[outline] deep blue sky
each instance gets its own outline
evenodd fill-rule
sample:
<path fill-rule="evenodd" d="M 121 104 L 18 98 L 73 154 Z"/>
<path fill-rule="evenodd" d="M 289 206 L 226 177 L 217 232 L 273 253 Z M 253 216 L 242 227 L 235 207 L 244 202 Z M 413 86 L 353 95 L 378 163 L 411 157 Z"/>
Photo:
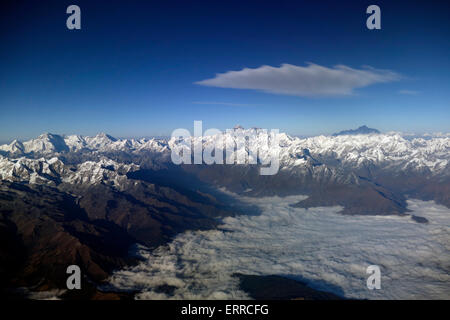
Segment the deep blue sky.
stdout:
<path fill-rule="evenodd" d="M 192 130 L 193 120 L 203 120 L 204 128 L 229 128 L 238 123 L 247 127 L 279 128 L 291 134 L 306 135 L 329 133 L 366 124 L 384 131 L 394 130 L 411 132 L 450 131 L 450 11 L 448 1 L 243 1 L 98 1 L 2 1 L 0 17 L 0 141 L 31 138 L 45 132 L 91 135 L 104 131 L 118 137 L 169 135 L 176 128 L 182 127 Z M 228 71 L 267 65 L 278 67 L 284 63 L 305 67 L 308 62 L 331 68 L 339 63 L 356 69 L 366 65 L 379 69 L 388 69 L 400 74 L 402 79 L 355 89 L 354 95 L 331 97 L 305 97 L 265 93 L 260 91 L 201 86 L 194 83 Z M 366 7 L 371 4 L 379 4 L 382 15 L 382 30 L 369 31 L 366 27 Z M 82 30 L 67 30 L 65 9 L 71 4 L 80 5 L 82 18 Z M 415 94 L 401 94 L 406 90 Z"/>

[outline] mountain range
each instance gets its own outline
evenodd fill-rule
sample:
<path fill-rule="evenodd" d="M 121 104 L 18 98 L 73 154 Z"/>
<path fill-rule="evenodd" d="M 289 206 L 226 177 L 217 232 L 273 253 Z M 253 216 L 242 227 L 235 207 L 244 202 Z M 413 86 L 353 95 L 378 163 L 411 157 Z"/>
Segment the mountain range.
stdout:
<path fill-rule="evenodd" d="M 272 176 L 260 176 L 259 171 L 260 164 L 249 163 L 229 165 L 173 165 L 170 155 L 178 139 L 118 139 L 103 133 L 90 137 L 75 135 L 67 136 L 47 133 L 28 141 L 16 141 L 0 146 L 0 235 L 1 287 L 9 290 L 24 287 L 37 291 L 65 287 L 65 265 L 79 264 L 85 275 L 84 283 L 92 288 L 89 298 L 105 296 L 92 285 L 105 280 L 112 270 L 134 262 L 127 250 L 135 243 L 154 248 L 169 241 L 180 232 L 191 229 L 207 229 L 216 227 L 222 217 L 252 212 L 256 210 L 236 201 L 228 192 L 254 197 L 273 195 L 281 196 L 303 194 L 309 197 L 293 205 L 298 207 L 341 206 L 340 214 L 363 215 L 408 215 L 406 201 L 409 197 L 437 202 L 450 208 L 450 137 L 446 135 L 429 136 L 409 138 L 398 133 L 383 134 L 363 126 L 355 130 L 347 130 L 334 135 L 299 138 L 283 133 L 278 134 L 280 150 L 280 171 Z M 188 137 L 185 142 L 194 144 L 201 142 L 206 146 L 214 142 L 216 136 Z M 265 141 L 267 132 L 257 131 L 257 141 Z M 249 135 L 251 130 L 240 127 L 233 129 Z M 426 223 L 426 219 L 412 215 L 415 222 Z M 236 153 L 247 151 L 248 146 L 242 144 Z M 226 133 L 224 138 L 235 139 L 232 135 Z"/>

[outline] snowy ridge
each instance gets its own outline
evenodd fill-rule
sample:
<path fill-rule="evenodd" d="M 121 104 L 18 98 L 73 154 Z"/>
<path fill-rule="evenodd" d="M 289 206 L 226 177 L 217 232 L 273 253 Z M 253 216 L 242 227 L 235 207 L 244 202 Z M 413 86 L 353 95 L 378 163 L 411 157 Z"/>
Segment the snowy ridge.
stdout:
<path fill-rule="evenodd" d="M 344 166 L 358 167 L 364 164 L 371 164 L 379 166 L 395 168 L 401 170 L 416 170 L 427 169 L 434 173 L 439 173 L 443 172 L 449 174 L 450 146 L 450 138 L 435 138 L 427 140 L 421 138 L 417 138 L 410 141 L 397 134 L 372 134 L 368 135 L 348 135 L 333 137 L 329 137 L 321 136 L 299 140 L 298 143 L 305 146 L 313 154 L 334 158 L 340 160 Z"/>
<path fill-rule="evenodd" d="M 35 160 L 22 157 L 18 159 L 10 159 L 0 156 L 0 177 L 2 180 L 15 181 L 26 181 L 32 183 L 52 184 L 53 180 L 67 172 L 66 168 L 62 162 L 55 157 L 48 160 L 43 158 Z"/>
<path fill-rule="evenodd" d="M 409 138 L 398 133 L 345 135 L 333 136 L 320 136 L 305 138 L 292 137 L 284 133 L 279 133 L 280 157 L 280 165 L 282 170 L 301 170 L 322 165 L 333 166 L 339 165 L 345 168 L 357 168 L 374 165 L 382 168 L 399 170 L 428 172 L 434 175 L 439 174 L 450 175 L 450 135 L 446 134 L 434 135 L 424 135 L 423 137 Z M 56 156 L 60 153 L 84 151 L 93 152 L 119 152 L 138 153 L 144 151 L 149 151 L 155 153 L 168 153 L 180 139 L 175 138 L 167 139 L 117 139 L 103 133 L 92 137 L 86 137 L 77 135 L 63 136 L 51 134 L 43 134 L 37 138 L 22 143 L 16 140 L 11 143 L 0 146 L 0 153 L 11 158 L 17 158 L 33 154 L 42 155 L 46 158 Z M 269 134 L 261 130 L 256 130 L 257 134 L 253 142 L 258 146 L 242 144 L 237 146 L 235 153 L 248 153 L 250 148 L 267 149 L 267 141 L 271 141 Z M 217 136 L 189 137 L 187 143 L 203 143 L 204 148 L 216 142 Z M 232 133 L 224 134 L 226 141 L 236 141 L 236 135 L 250 135 L 256 131 L 252 129 L 235 128 Z M 246 163 L 253 163 L 255 159 L 247 158 Z"/>
<path fill-rule="evenodd" d="M 119 151 L 153 150 L 159 152 L 164 152 L 166 145 L 165 140 L 151 139 L 117 139 L 106 134 L 102 133 L 92 137 L 88 137 L 77 135 L 62 136 L 53 134 L 46 133 L 41 135 L 37 138 L 22 143 L 22 142 L 15 140 L 9 144 L 0 145 L 0 150 L 12 156 L 26 155 L 32 153 L 45 155 L 62 152 L 91 151 L 98 151 L 102 152 Z"/>
<path fill-rule="evenodd" d="M 31 184 L 44 184 L 54 186 L 62 183 L 95 185 L 101 183 L 107 184 L 119 188 L 127 181 L 126 173 L 133 171 L 138 170 L 140 166 L 133 164 L 122 164 L 106 158 L 102 159 L 98 162 L 88 161 L 82 163 L 73 168 L 67 166 L 56 157 L 49 159 L 42 158 L 38 159 L 28 159 L 24 157 L 17 159 L 10 159 L 0 156 L 0 180 L 5 180 L 15 182 L 27 182 Z"/>
<path fill-rule="evenodd" d="M 318 167 L 325 165 L 336 166 L 336 160 L 341 167 L 354 169 L 372 165 L 389 169 L 420 171 L 426 171 L 433 174 L 450 174 L 450 137 L 444 135 L 431 138 L 416 138 L 409 140 L 396 133 L 390 134 L 369 134 L 329 136 L 317 136 L 304 139 L 290 136 L 285 133 L 279 133 L 278 136 L 280 148 L 279 152 L 280 166 L 284 170 Z M 257 135 L 253 142 L 257 142 L 259 150 L 264 150 L 264 144 L 271 140 L 270 134 L 263 131 L 257 131 Z M 218 136 L 205 136 L 207 137 L 187 138 L 193 143 L 203 142 L 204 147 L 213 144 Z M 248 137 L 254 132 L 250 129 L 239 129 L 233 131 Z M 235 152 L 249 152 L 249 145 L 242 145 Z M 169 146 L 172 148 L 177 139 L 173 138 L 169 141 Z M 225 136 L 225 140 L 235 139 L 228 132 Z"/>

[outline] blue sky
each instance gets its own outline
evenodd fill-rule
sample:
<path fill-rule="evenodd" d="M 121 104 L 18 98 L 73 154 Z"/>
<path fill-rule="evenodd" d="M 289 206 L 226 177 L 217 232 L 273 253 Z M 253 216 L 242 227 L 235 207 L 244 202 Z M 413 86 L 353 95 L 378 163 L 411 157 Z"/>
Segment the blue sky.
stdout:
<path fill-rule="evenodd" d="M 91 135 L 103 131 L 119 137 L 169 135 L 174 129 L 182 127 L 192 130 L 193 120 L 202 120 L 204 128 L 229 128 L 237 124 L 249 127 L 277 128 L 295 135 L 327 134 L 364 124 L 385 131 L 429 132 L 450 131 L 450 9 L 446 1 L 234 1 L 72 1 L 2 1 L 0 25 L 0 141 L 31 138 L 44 132 Z M 331 81 L 331 86 L 341 85 L 342 76 L 335 78 L 336 64 L 351 68 L 347 73 L 350 93 L 324 94 L 321 86 Z M 371 4 L 378 4 L 381 9 L 381 30 L 367 30 L 365 9 Z M 72 3 L 81 7 L 81 30 L 67 30 L 65 10 Z M 367 70 L 382 78 L 360 87 L 353 82 L 354 75 Z M 294 93 L 267 92 L 258 88 L 262 80 L 267 87 L 283 90 L 286 85 L 294 88 Z M 323 70 L 310 78 L 311 66 L 309 62 Z M 215 80 L 216 74 L 225 74 L 230 71 L 242 71 L 234 74 Z M 308 88 L 313 84 L 310 95 L 297 88 Z M 268 73 L 262 72 L 261 66 L 272 66 Z M 283 74 L 282 64 L 293 65 Z M 354 81 L 363 81 L 368 77 L 364 74 Z M 286 72 L 290 78 L 281 79 Z"/>

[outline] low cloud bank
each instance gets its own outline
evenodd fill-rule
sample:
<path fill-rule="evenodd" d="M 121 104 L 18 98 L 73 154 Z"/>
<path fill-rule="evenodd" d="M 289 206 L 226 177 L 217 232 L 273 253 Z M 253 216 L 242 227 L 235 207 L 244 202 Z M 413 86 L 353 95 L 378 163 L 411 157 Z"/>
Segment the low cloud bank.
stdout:
<path fill-rule="evenodd" d="M 240 198 L 250 203 L 258 205 L 262 210 L 262 214 L 258 216 L 227 217 L 219 230 L 186 232 L 177 236 L 171 243 L 152 252 L 139 248 L 139 254 L 146 260 L 137 266 L 116 272 L 110 279 L 110 286 L 116 290 L 138 290 L 137 299 L 248 299 L 247 294 L 239 289 L 238 280 L 231 275 L 235 273 L 262 275 L 283 275 L 303 280 L 313 287 L 354 298 L 375 299 L 450 299 L 450 210 L 433 202 L 410 200 L 408 204 L 414 215 L 425 217 L 429 220 L 428 224 L 415 223 L 410 217 L 386 216 L 345 216 L 338 214 L 340 207 L 326 207 L 309 209 L 295 208 L 288 206 L 305 198 L 301 196 L 290 197 Z M 366 286 L 366 267 L 373 264 L 379 265 L 381 269 L 381 290 L 369 291 Z"/>

